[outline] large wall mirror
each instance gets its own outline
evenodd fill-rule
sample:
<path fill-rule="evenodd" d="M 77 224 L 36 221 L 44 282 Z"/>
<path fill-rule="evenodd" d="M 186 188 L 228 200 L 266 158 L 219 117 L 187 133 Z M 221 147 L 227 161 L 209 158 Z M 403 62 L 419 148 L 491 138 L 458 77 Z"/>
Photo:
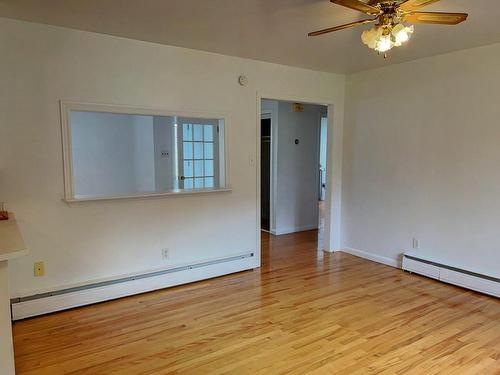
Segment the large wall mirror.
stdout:
<path fill-rule="evenodd" d="M 66 200 L 70 201 L 99 199 L 201 192 L 226 190 L 224 147 L 224 134 L 225 118 L 220 116 L 193 116 L 186 113 L 175 113 L 119 107 L 80 104 L 76 103 L 62 103 L 65 164 L 65 174 Z"/>

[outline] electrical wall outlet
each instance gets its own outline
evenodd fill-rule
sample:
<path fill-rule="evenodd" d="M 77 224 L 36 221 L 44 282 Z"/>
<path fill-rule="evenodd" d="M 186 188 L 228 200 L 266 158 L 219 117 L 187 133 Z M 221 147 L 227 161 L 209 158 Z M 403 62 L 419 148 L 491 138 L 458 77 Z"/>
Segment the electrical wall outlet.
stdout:
<path fill-rule="evenodd" d="M 418 249 L 420 248 L 420 244 L 418 239 L 417 238 L 413 238 L 413 249 Z"/>
<path fill-rule="evenodd" d="M 163 250 L 162 248 L 162 259 L 164 260 L 168 260 L 169 258 L 169 250 L 168 248 L 164 248 Z"/>
<path fill-rule="evenodd" d="M 34 263 L 34 275 L 35 277 L 39 277 L 44 276 L 45 272 L 44 263 L 43 261 L 39 261 Z"/>

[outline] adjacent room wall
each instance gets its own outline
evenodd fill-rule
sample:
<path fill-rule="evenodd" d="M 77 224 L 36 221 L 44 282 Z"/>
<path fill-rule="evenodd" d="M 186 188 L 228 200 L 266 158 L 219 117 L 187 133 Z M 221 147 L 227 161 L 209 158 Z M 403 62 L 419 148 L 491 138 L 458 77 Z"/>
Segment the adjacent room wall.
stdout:
<path fill-rule="evenodd" d="M 120 114 L 84 112 L 73 112 L 71 116 L 73 163 L 74 167 L 73 174 L 75 190 L 75 196 L 96 196 L 117 195 L 130 193 L 136 190 L 134 150 L 135 146 L 134 117 Z"/>
<path fill-rule="evenodd" d="M 106 113 L 84 112 L 72 112 L 71 117 L 73 171 L 75 190 L 75 196 L 86 197 L 127 195 L 142 192 L 155 192 L 155 162 L 153 132 L 153 116 L 146 116 Z"/>
<path fill-rule="evenodd" d="M 155 176 L 155 187 L 156 191 L 168 191 L 179 187 L 175 183 L 175 141 L 176 143 L 174 129 L 175 117 L 159 116 L 155 116 L 153 120 L 154 124 L 154 154 Z M 166 156 L 162 156 L 162 152 L 167 152 Z"/>
<path fill-rule="evenodd" d="M 276 202 L 276 234 L 283 234 L 318 228 L 319 174 L 319 155 L 320 125 L 321 117 L 327 115 L 327 108 L 323 106 L 305 104 L 303 112 L 293 112 L 292 103 L 280 101 L 278 105 L 277 141 Z M 296 139 L 299 143 L 295 144 Z"/>
<path fill-rule="evenodd" d="M 322 171 L 321 178 L 321 185 L 322 183 L 320 199 L 325 201 L 326 191 L 326 185 L 327 169 L 326 171 L 328 157 L 327 154 L 328 149 L 327 148 L 328 124 L 328 120 L 327 117 L 321 117 L 320 134 L 320 152 L 319 161 L 320 167 Z"/>
<path fill-rule="evenodd" d="M 354 251 L 394 265 L 401 253 L 412 248 L 412 238 L 420 240 L 420 251 L 431 255 L 440 261 L 500 278 L 500 238 L 499 234 L 500 212 L 500 122 L 499 88 L 500 84 L 500 44 L 496 44 L 359 73 L 349 77 L 346 100 L 346 120 L 344 129 L 343 186 L 343 245 Z"/>
<path fill-rule="evenodd" d="M 9 139 L 0 148 L 0 196 L 16 214 L 31 255 L 12 262 L 11 273 L 12 296 L 20 296 L 161 268 L 255 251 L 259 245 L 257 233 L 257 171 L 254 163 L 257 151 L 257 93 L 264 93 L 273 97 L 287 97 L 324 98 L 325 103 L 336 103 L 335 124 L 341 128 L 343 115 L 344 76 L 317 72 L 226 56 L 44 25 L 0 18 L 0 72 L 2 85 L 0 85 L 1 139 Z M 229 170 L 228 179 L 233 190 L 228 193 L 184 197 L 92 202 L 69 205 L 62 201 L 64 194 L 59 100 L 102 103 L 228 114 L 229 118 L 225 127 Z M 45 261 L 45 277 L 33 278 L 33 261 Z M 246 268 L 259 266 L 260 260 L 258 256 L 247 260 Z M 237 84 L 239 74 L 247 75 L 249 85 L 244 87 Z M 170 249 L 168 262 L 162 259 L 161 248 Z"/>
<path fill-rule="evenodd" d="M 135 191 L 140 192 L 155 192 L 155 150 L 154 143 L 153 120 L 153 116 L 141 116 L 135 115 L 133 118 L 134 146 L 132 151 L 134 159 L 134 167 Z"/>

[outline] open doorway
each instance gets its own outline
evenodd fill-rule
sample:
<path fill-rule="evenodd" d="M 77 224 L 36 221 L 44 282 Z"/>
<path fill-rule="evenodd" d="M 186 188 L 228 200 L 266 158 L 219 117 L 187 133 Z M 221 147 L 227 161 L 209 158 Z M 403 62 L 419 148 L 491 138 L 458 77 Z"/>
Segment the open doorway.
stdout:
<path fill-rule="evenodd" d="M 318 248 L 323 249 L 325 221 L 325 207 L 327 175 L 326 161 L 327 153 L 328 107 L 324 105 L 276 100 L 261 99 L 260 137 L 260 184 L 261 230 L 276 236 L 305 231 L 318 231 Z"/>
<path fill-rule="evenodd" d="M 272 170 L 271 161 L 271 118 L 270 114 L 263 114 L 261 118 L 261 230 L 268 232 L 271 232 L 271 168 Z"/>

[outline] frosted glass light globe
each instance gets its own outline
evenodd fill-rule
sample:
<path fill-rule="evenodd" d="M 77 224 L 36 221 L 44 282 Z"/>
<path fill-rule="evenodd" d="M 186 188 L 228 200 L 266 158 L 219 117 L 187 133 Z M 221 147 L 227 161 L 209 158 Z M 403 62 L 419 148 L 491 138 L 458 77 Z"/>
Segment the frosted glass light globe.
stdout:
<path fill-rule="evenodd" d="M 407 42 L 410 38 L 410 37 L 414 30 L 413 26 L 407 27 L 406 27 L 402 24 L 398 24 L 393 28 L 392 33 L 392 34 L 394 38 L 394 42 L 395 46 L 401 46 L 402 44 Z"/>
<path fill-rule="evenodd" d="M 394 45 L 391 39 L 390 35 L 384 35 L 380 37 L 376 45 L 376 47 L 375 49 L 379 52 L 383 53 L 388 51 L 393 48 Z"/>
<path fill-rule="evenodd" d="M 364 44 L 368 46 L 369 48 L 374 49 L 375 49 L 380 37 L 381 37 L 383 33 L 383 29 L 379 27 L 375 27 L 368 30 L 363 31 L 361 38 Z"/>

